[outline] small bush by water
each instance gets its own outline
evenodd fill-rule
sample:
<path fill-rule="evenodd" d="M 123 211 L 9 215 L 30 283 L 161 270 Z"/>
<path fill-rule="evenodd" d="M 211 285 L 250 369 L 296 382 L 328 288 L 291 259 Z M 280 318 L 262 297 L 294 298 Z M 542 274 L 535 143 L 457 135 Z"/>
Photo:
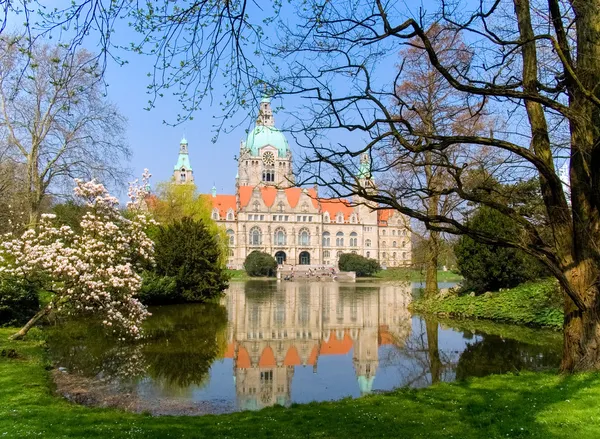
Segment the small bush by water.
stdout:
<path fill-rule="evenodd" d="M 254 250 L 248 255 L 244 263 L 244 269 L 249 276 L 256 277 L 269 277 L 275 275 L 277 267 L 277 262 L 270 254 Z"/>
<path fill-rule="evenodd" d="M 525 283 L 514 288 L 480 296 L 463 295 L 456 297 L 421 299 L 412 303 L 411 308 L 414 312 L 435 314 L 445 316 L 481 319 L 488 319 L 501 322 L 561 329 L 563 322 L 563 314 L 560 293 L 557 282 L 551 279 L 541 281 Z"/>
<path fill-rule="evenodd" d="M 338 266 L 341 271 L 356 272 L 356 276 L 361 277 L 369 277 L 381 270 L 379 263 L 374 259 L 367 258 L 357 254 L 345 253 L 340 256 Z"/>
<path fill-rule="evenodd" d="M 21 325 L 26 323 L 40 309 L 39 296 L 37 290 L 31 286 L 11 278 L 0 278 L 0 326 L 11 325 Z"/>

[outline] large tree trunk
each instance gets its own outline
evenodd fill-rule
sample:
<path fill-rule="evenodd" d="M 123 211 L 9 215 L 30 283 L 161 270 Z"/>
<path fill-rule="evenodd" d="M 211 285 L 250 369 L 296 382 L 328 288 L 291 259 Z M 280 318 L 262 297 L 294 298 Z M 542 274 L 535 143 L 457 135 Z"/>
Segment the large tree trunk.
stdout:
<path fill-rule="evenodd" d="M 574 372 L 590 370 L 600 370 L 600 293 L 597 277 L 597 271 L 594 262 L 580 265 L 569 271 L 570 283 L 584 299 L 584 309 L 579 309 L 570 297 L 565 294 L 564 305 L 565 310 L 563 344 L 563 354 L 561 370 L 565 372 Z"/>
<path fill-rule="evenodd" d="M 48 306 L 46 306 L 43 308 L 27 322 L 27 324 L 16 333 L 9 338 L 13 340 L 18 340 L 23 338 L 32 327 L 43 317 L 49 313 L 50 309 Z"/>
<path fill-rule="evenodd" d="M 430 231 L 430 235 L 427 242 L 425 288 L 425 296 L 429 297 L 437 295 L 438 291 L 438 283 L 437 274 L 439 254 L 439 232 L 435 231 Z"/>

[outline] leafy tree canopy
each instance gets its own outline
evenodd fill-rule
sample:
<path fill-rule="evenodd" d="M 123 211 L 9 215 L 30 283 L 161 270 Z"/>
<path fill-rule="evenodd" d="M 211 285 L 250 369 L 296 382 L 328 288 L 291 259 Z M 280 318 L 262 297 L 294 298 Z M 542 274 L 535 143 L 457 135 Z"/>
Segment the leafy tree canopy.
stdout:
<path fill-rule="evenodd" d="M 261 277 L 270 276 L 274 276 L 277 267 L 277 263 L 274 257 L 266 253 L 258 251 L 252 251 L 246 258 L 244 264 L 244 268 L 249 276 Z"/>

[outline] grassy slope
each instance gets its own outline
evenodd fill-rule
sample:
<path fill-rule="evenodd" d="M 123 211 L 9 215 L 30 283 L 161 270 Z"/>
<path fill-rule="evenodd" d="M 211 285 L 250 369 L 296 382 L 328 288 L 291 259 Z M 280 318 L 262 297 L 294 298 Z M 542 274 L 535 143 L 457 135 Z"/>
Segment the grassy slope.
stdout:
<path fill-rule="evenodd" d="M 527 283 L 514 288 L 493 294 L 489 297 L 485 295 L 473 297 L 467 295 L 456 297 L 425 299 L 418 300 L 412 303 L 411 307 L 414 312 L 435 314 L 443 316 L 486 319 L 502 322 L 562 329 L 563 314 L 555 280 L 543 280 L 543 281 Z"/>
<path fill-rule="evenodd" d="M 413 281 L 417 282 L 425 280 L 425 272 L 416 269 L 402 268 L 388 268 L 388 269 L 379 271 L 372 278 L 387 280 Z M 444 271 L 438 270 L 438 282 L 459 282 L 463 278 L 458 274 L 448 271 Z"/>
<path fill-rule="evenodd" d="M 49 376 L 44 367 L 42 342 L 7 342 L 6 338 L 14 329 L 0 329 L 0 349 L 16 348 L 21 358 L 17 359 L 0 358 L 0 438 L 42 437 L 47 438 L 83 437 L 88 438 L 193 438 L 197 437 L 220 438 L 247 437 L 314 438 L 321 437 L 346 439 L 355 437 L 452 438 L 567 438 L 590 439 L 600 437 L 600 375 L 563 376 L 527 373 L 519 376 L 492 376 L 459 384 L 444 384 L 421 390 L 405 390 L 353 400 L 297 406 L 290 409 L 271 408 L 256 412 L 245 412 L 228 415 L 195 417 L 152 417 L 121 412 L 109 409 L 87 408 L 75 405 L 51 394 Z"/>

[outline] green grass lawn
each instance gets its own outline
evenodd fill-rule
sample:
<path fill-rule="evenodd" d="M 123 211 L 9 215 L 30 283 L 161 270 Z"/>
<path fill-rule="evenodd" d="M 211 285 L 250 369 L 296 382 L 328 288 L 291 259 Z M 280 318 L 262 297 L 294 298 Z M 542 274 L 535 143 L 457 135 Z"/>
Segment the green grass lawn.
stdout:
<path fill-rule="evenodd" d="M 245 270 L 239 270 L 227 269 L 226 271 L 230 277 L 230 280 L 235 281 L 258 280 L 274 280 L 277 278 L 273 277 L 252 277 L 247 274 Z"/>
<path fill-rule="evenodd" d="M 563 321 L 562 300 L 555 280 L 548 279 L 540 281 L 527 283 L 499 292 L 472 297 L 468 295 L 454 297 L 423 299 L 417 300 L 411 304 L 411 311 L 418 313 L 427 313 L 442 316 L 466 318 L 485 319 L 508 323 L 552 328 L 557 330 L 562 328 Z"/>
<path fill-rule="evenodd" d="M 375 278 L 385 280 L 396 280 L 416 282 L 423 281 L 425 280 L 425 272 L 420 270 L 409 268 L 388 268 L 388 269 L 379 271 L 372 277 Z M 438 282 L 457 282 L 463 279 L 459 274 L 449 271 L 438 270 Z"/>
<path fill-rule="evenodd" d="M 526 373 L 519 375 L 492 376 L 455 384 L 443 384 L 420 390 L 404 390 L 352 400 L 294 406 L 290 409 L 270 408 L 257 412 L 245 412 L 227 415 L 192 417 L 153 417 L 122 412 L 111 409 L 81 407 L 53 395 L 42 341 L 8 342 L 7 338 L 15 329 L 0 329 L 0 352 L 15 349 L 18 355 L 16 359 L 0 356 L 0 438 L 42 437 L 47 438 L 290 438 L 450 438 L 558 438 L 597 439 L 600 435 L 600 374 L 585 374 L 574 376 Z"/>

